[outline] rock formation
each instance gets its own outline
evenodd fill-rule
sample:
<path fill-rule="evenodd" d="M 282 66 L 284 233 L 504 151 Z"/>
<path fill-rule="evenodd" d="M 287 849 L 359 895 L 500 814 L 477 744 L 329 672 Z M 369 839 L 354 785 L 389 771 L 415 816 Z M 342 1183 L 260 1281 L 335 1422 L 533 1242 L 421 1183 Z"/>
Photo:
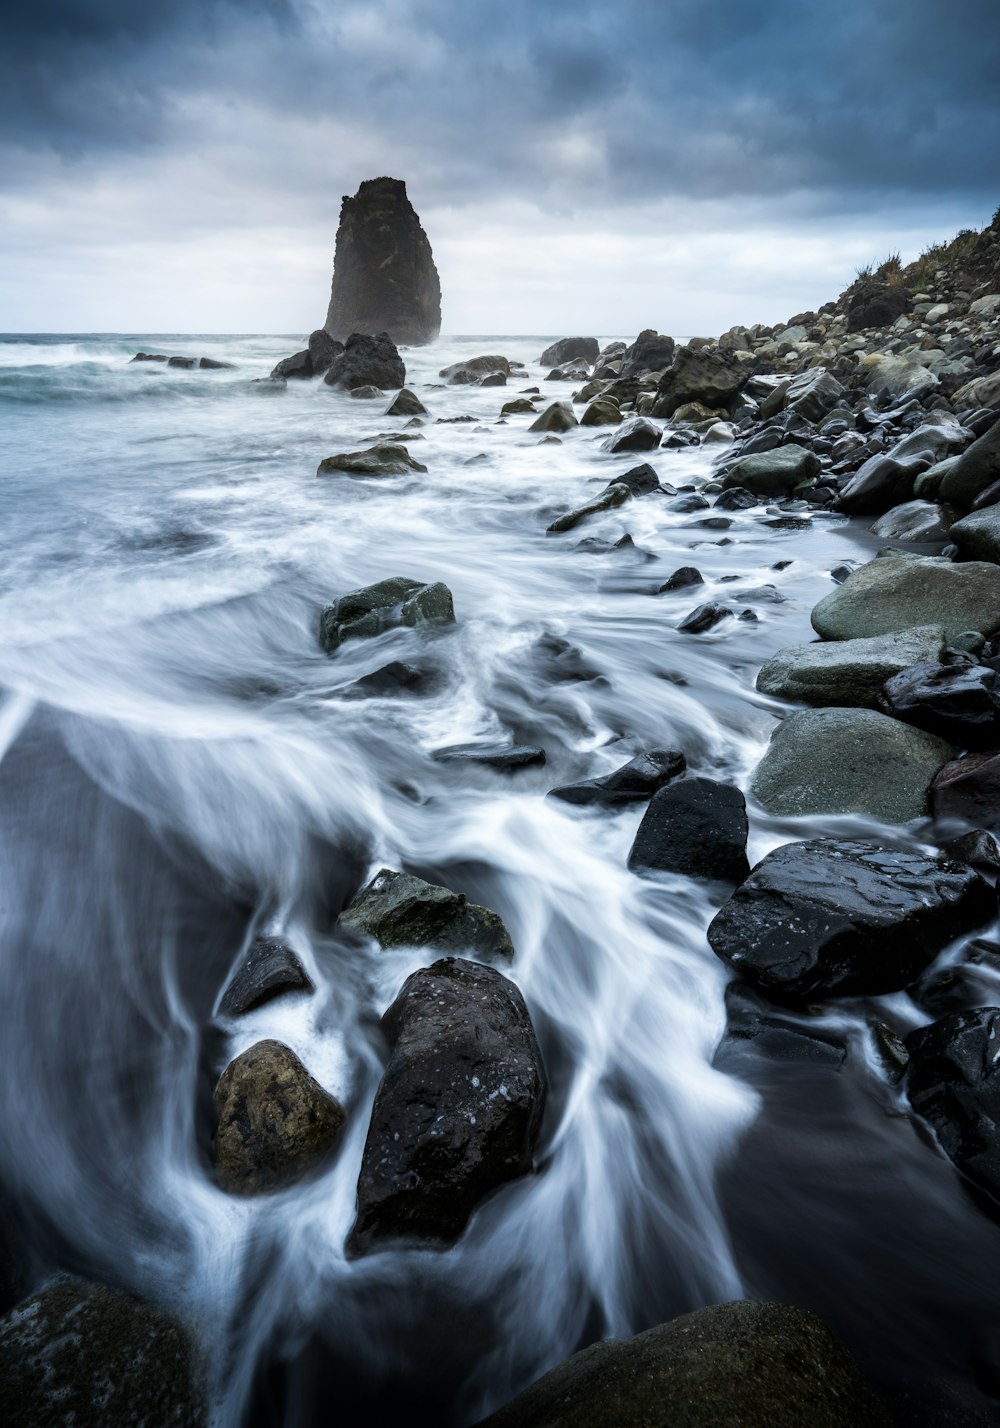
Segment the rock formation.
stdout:
<path fill-rule="evenodd" d="M 333 337 L 343 342 L 353 333 L 387 332 L 396 343 L 414 345 L 432 342 L 440 332 L 440 284 L 429 241 L 408 198 L 404 181 L 382 177 L 362 182 L 356 196 L 344 196 L 336 244 L 331 299 L 325 327 Z"/>

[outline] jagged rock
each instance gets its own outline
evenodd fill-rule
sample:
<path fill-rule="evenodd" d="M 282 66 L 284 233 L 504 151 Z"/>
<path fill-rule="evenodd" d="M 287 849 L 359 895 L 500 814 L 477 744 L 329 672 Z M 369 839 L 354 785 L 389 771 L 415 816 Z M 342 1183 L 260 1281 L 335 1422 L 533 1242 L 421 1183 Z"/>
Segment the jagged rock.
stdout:
<path fill-rule="evenodd" d="M 995 564 L 1000 563 L 1000 505 L 992 505 L 973 512 L 954 523 L 949 529 L 949 538 L 954 542 L 963 558 L 990 562 Z"/>
<path fill-rule="evenodd" d="M 655 793 L 641 822 L 628 857 L 630 869 L 648 869 L 738 882 L 749 873 L 746 851 L 748 825 L 744 797 L 737 787 L 700 777 L 693 777 L 669 784 Z"/>
<path fill-rule="evenodd" d="M 1000 566 L 978 562 L 954 563 L 931 557 L 906 558 L 882 556 L 853 570 L 841 585 L 815 605 L 810 619 L 820 638 L 836 640 L 886 634 L 923 625 L 941 624 L 948 642 L 964 631 L 975 630 L 987 636 L 1000 628 Z"/>
<path fill-rule="evenodd" d="M 683 346 L 676 351 L 673 364 L 660 380 L 657 398 L 653 411 L 654 416 L 671 416 L 678 407 L 689 401 L 699 401 L 712 408 L 727 407 L 745 385 L 751 370 L 732 353 L 709 349 L 697 351 Z"/>
<path fill-rule="evenodd" d="M 1000 754 L 971 754 L 947 763 L 940 770 L 933 783 L 931 793 L 932 810 L 936 819 L 950 821 L 955 820 L 986 829 L 1000 830 Z"/>
<path fill-rule="evenodd" d="M 910 1055 L 905 1084 L 912 1108 L 931 1124 L 944 1151 L 959 1169 L 978 1186 L 1000 1202 L 1000 1137 L 996 1131 L 1000 1121 L 1000 1007 L 989 1006 L 950 1015 L 910 1033 L 905 1042 Z"/>
<path fill-rule="evenodd" d="M 674 359 L 676 347 L 675 340 L 670 336 L 658 333 L 651 329 L 645 329 L 639 335 L 633 344 L 622 353 L 618 371 L 619 378 L 639 377 L 648 373 L 660 371 L 670 366 Z"/>
<path fill-rule="evenodd" d="M 385 415 L 396 416 L 418 416 L 427 414 L 427 409 L 413 392 L 407 388 L 402 388 L 386 411 Z"/>
<path fill-rule="evenodd" d="M 17 1305 L 0 1322 L 0 1380 L 3 1386 L 3 1420 L 7 1428 L 111 1428 L 166 1428 L 202 1428 L 208 1417 L 201 1379 L 202 1373 L 192 1338 L 175 1318 L 112 1287 L 62 1277 Z"/>
<path fill-rule="evenodd" d="M 382 868 L 340 916 L 339 925 L 365 933 L 375 938 L 383 950 L 403 946 L 427 948 L 442 953 L 469 955 L 479 958 L 499 957 L 510 961 L 514 956 L 514 947 L 502 919 L 492 910 L 468 902 L 466 896 L 408 874 Z"/>
<path fill-rule="evenodd" d="M 512 364 L 505 356 L 498 355 L 483 355 L 454 363 L 439 371 L 439 376 L 446 378 L 450 385 L 479 385 L 487 377 L 499 375 L 506 377 L 512 373 Z"/>
<path fill-rule="evenodd" d="M 403 387 L 405 380 L 405 366 L 393 342 L 385 331 L 373 334 L 354 331 L 347 338 L 343 351 L 335 356 L 323 379 L 326 385 L 349 390 L 368 385 L 381 389 L 395 389 Z"/>
<path fill-rule="evenodd" d="M 948 539 L 953 518 L 957 513 L 951 508 L 925 500 L 912 500 L 896 506 L 878 518 L 870 527 L 871 532 L 882 539 L 919 543 L 942 543 Z"/>
<path fill-rule="evenodd" d="M 464 959 L 446 958 L 410 976 L 380 1023 L 392 1050 L 375 1099 L 359 1177 L 357 1217 L 348 1242 L 348 1252 L 357 1255 L 401 1237 L 449 1244 L 460 1236 L 479 1201 L 501 1185 L 530 1172 L 545 1099 L 545 1073 L 528 1011 L 517 987 L 494 969 Z"/>
<path fill-rule="evenodd" d="M 317 470 L 317 476 L 326 476 L 341 473 L 366 476 L 394 476 L 407 474 L 411 472 L 426 473 L 428 467 L 415 460 L 404 445 L 390 442 L 382 442 L 377 445 L 361 451 L 335 454 L 321 461 Z"/>
<path fill-rule="evenodd" d="M 1000 841 L 992 834 L 984 830 L 977 829 L 948 840 L 942 847 L 943 855 L 953 860 L 969 863 L 995 881 L 1000 872 Z"/>
<path fill-rule="evenodd" d="M 662 430 L 653 422 L 642 416 L 636 415 L 623 422 L 616 432 L 603 443 L 603 449 L 613 453 L 650 450 L 659 446 L 663 435 Z"/>
<path fill-rule="evenodd" d="M 313 375 L 318 377 L 326 373 L 333 361 L 344 351 L 343 343 L 332 337 L 324 328 L 313 330 L 309 337 L 307 347 Z"/>
<path fill-rule="evenodd" d="M 951 398 L 955 410 L 971 411 L 981 407 L 995 407 L 1000 405 L 1000 369 L 969 382 L 957 390 Z"/>
<path fill-rule="evenodd" d="M 623 483 L 615 483 L 606 488 L 596 499 L 554 520 L 547 528 L 547 533 L 554 534 L 561 533 L 572 529 L 590 516 L 621 505 L 632 496 L 631 490 Z"/>
<path fill-rule="evenodd" d="M 847 332 L 852 333 L 867 328 L 888 326 L 897 320 L 906 310 L 908 299 L 907 291 L 901 286 L 882 283 L 861 283 L 847 302 Z"/>
<path fill-rule="evenodd" d="M 1000 742 L 1000 683 L 996 670 L 982 665 L 955 665 L 921 661 L 886 680 L 877 702 L 882 712 L 941 737 L 961 748 L 996 747 Z"/>
<path fill-rule="evenodd" d="M 597 339 L 590 337 L 567 337 L 559 340 L 545 349 L 538 360 L 540 366 L 551 368 L 575 361 L 581 361 L 591 367 L 596 362 L 600 351 Z"/>
<path fill-rule="evenodd" d="M 596 399 L 586 407 L 580 419 L 580 425 L 585 426 L 618 425 L 622 422 L 622 415 L 616 403 L 608 400 Z"/>
<path fill-rule="evenodd" d="M 433 672 L 403 661 L 392 661 L 355 681 L 344 693 L 350 697 L 364 697 L 396 694 L 405 691 L 416 693 L 429 692 L 437 681 Z"/>
<path fill-rule="evenodd" d="M 258 936 L 250 946 L 244 961 L 231 980 L 221 1000 L 219 1009 L 223 1015 L 233 1017 L 240 1016 L 287 990 L 312 990 L 312 985 L 296 953 L 282 939 Z"/>
<path fill-rule="evenodd" d="M 618 769 L 602 777 L 551 789 L 548 796 L 576 805 L 596 805 L 614 807 L 644 801 L 686 770 L 686 758 L 680 751 L 652 750 L 647 753 L 640 754 Z"/>
<path fill-rule="evenodd" d="M 878 695 L 886 680 L 915 664 L 938 659 L 944 646 L 944 633 L 940 626 L 927 626 L 870 638 L 824 642 L 781 649 L 762 666 L 756 681 L 757 689 L 770 696 L 824 707 L 837 706 L 876 707 Z"/>
<path fill-rule="evenodd" d="M 556 1367 L 481 1424 L 480 1428 L 662 1428 L 807 1428 L 894 1428 L 891 1416 L 850 1355 L 817 1317 L 805 1310 L 782 1305 L 744 1301 L 703 1308 L 631 1338 L 595 1343 Z"/>
<path fill-rule="evenodd" d="M 403 577 L 392 577 L 375 584 L 346 593 L 323 610 L 320 623 L 320 641 L 326 651 L 331 654 L 347 639 L 374 637 L 385 630 L 399 626 L 418 626 L 426 624 L 449 624 L 455 621 L 452 594 L 443 583 L 429 584 Z"/>
<path fill-rule="evenodd" d="M 728 468 L 722 478 L 723 487 L 742 487 L 757 495 L 778 495 L 790 493 L 795 487 L 817 475 L 821 468 L 820 458 L 811 451 L 794 442 L 768 451 L 756 453 L 741 458 Z"/>
<path fill-rule="evenodd" d="M 718 913 L 708 928 L 708 940 L 714 952 L 762 993 L 779 1001 L 803 1003 L 829 996 L 876 995 L 903 989 L 953 940 L 989 921 L 996 914 L 996 892 L 970 866 L 916 851 L 894 848 L 869 839 L 820 838 L 782 845 L 763 858 Z"/>
<path fill-rule="evenodd" d="M 549 405 L 527 429 L 532 432 L 563 432 L 571 429 L 579 425 L 577 419 L 571 408 L 565 403 L 556 402 Z"/>
<path fill-rule="evenodd" d="M 408 198 L 404 181 L 382 177 L 363 181 L 354 197 L 344 195 L 336 241 L 331 298 L 325 328 L 333 337 L 342 340 L 357 332 L 387 332 L 394 342 L 412 345 L 432 342 L 441 332 L 440 284 L 429 241 Z M 374 385 L 401 386 L 401 381 Z"/>
<path fill-rule="evenodd" d="M 760 504 L 758 496 L 744 487 L 734 486 L 723 490 L 714 503 L 715 508 L 723 510 L 745 510 L 754 508 Z"/>
<path fill-rule="evenodd" d="M 302 350 L 278 362 L 269 374 L 271 379 L 289 378 L 300 379 L 309 379 L 314 375 L 309 350 Z"/>

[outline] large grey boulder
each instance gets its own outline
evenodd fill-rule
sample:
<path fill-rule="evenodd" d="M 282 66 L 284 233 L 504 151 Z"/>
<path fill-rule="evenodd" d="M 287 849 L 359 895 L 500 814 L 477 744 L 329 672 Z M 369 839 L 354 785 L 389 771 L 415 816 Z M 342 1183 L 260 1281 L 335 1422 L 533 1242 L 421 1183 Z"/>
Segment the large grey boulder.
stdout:
<path fill-rule="evenodd" d="M 869 458 L 845 483 L 834 503 L 835 509 L 846 514 L 857 515 L 878 515 L 901 503 L 910 501 L 913 495 L 915 478 L 930 467 L 931 458 L 923 455 L 899 456 L 878 453 Z"/>
<path fill-rule="evenodd" d="M 949 536 L 964 558 L 995 563 L 1000 562 L 1000 505 L 993 505 L 971 513 L 951 526 Z"/>
<path fill-rule="evenodd" d="M 579 360 L 590 366 L 596 362 L 600 351 L 598 340 L 592 337 L 567 337 L 557 341 L 544 350 L 538 360 L 541 366 L 552 367 Z"/>
<path fill-rule="evenodd" d="M 728 407 L 750 378 L 751 368 L 743 363 L 735 354 L 714 349 L 693 350 L 687 346 L 676 350 L 672 365 L 660 380 L 657 399 L 652 412 L 656 416 L 671 416 L 677 408 L 688 402 L 699 401 L 712 408 Z"/>
<path fill-rule="evenodd" d="M 815 643 L 781 649 L 763 665 L 757 677 L 756 686 L 758 690 L 773 697 L 825 707 L 838 706 L 875 707 L 877 696 L 885 681 L 912 665 L 939 658 L 944 645 L 944 630 L 939 626 L 926 626 L 874 637 Z"/>
<path fill-rule="evenodd" d="M 373 333 L 353 331 L 346 339 L 344 349 L 334 358 L 323 379 L 325 384 L 346 390 L 366 386 L 390 390 L 402 388 L 405 382 L 405 366 L 394 343 L 385 331 Z"/>
<path fill-rule="evenodd" d="M 952 521 L 956 513 L 954 509 L 935 502 L 923 500 L 911 500 L 894 507 L 878 518 L 870 527 L 871 532 L 882 539 L 919 543 L 942 543 L 948 539 Z"/>
<path fill-rule="evenodd" d="M 554 402 L 547 407 L 527 429 L 532 432 L 558 433 L 567 431 L 575 427 L 579 424 L 577 419 L 570 406 L 564 402 Z"/>
<path fill-rule="evenodd" d="M 207 1421 L 200 1367 L 193 1342 L 179 1322 L 164 1312 L 108 1286 L 63 1277 L 14 1307 L 0 1322 L 0 1378 L 5 1428 L 150 1428 L 201 1428 Z"/>
<path fill-rule="evenodd" d="M 968 447 L 946 473 L 941 483 L 940 498 L 968 510 L 979 495 L 1000 478 L 1000 419 Z M 1000 391 L 996 399 L 1000 403 Z"/>
<path fill-rule="evenodd" d="M 813 814 L 859 814 L 887 823 L 903 823 L 926 815 L 930 785 L 939 768 L 952 756 L 953 750 L 943 740 L 874 711 L 836 707 L 804 710 L 791 714 L 775 730 L 770 743 L 751 779 L 751 792 L 768 811 L 783 816 L 805 816 Z"/>
<path fill-rule="evenodd" d="M 338 925 L 374 937 L 383 950 L 406 946 L 432 948 L 439 953 L 471 955 L 478 958 L 497 956 L 509 960 L 514 957 L 514 948 L 507 930 L 500 916 L 490 909 L 468 902 L 466 896 L 409 874 L 382 868 L 339 917 Z"/>
<path fill-rule="evenodd" d="M 336 242 L 331 296 L 325 327 L 333 337 L 344 341 L 354 332 L 387 332 L 394 342 L 411 345 L 432 342 L 441 332 L 440 283 L 428 238 L 407 195 L 405 183 L 389 176 L 362 181 L 356 195 L 343 197 Z M 375 386 L 402 386 L 402 381 L 388 383 L 374 381 Z"/>
<path fill-rule="evenodd" d="M 837 405 L 844 393 L 844 387 L 824 366 L 807 370 L 792 378 L 785 389 L 782 406 L 787 410 L 792 410 L 813 423 L 818 423 Z"/>
<path fill-rule="evenodd" d="M 814 629 L 823 639 L 838 640 L 887 634 L 923 625 L 941 624 L 949 641 L 964 632 L 974 630 L 988 636 L 1000 628 L 1000 566 L 979 562 L 954 563 L 933 557 L 909 558 L 890 556 L 873 560 L 853 571 L 842 584 L 816 605 L 811 616 Z"/>
<path fill-rule="evenodd" d="M 794 442 L 768 451 L 755 453 L 738 460 L 727 469 L 721 481 L 724 487 L 742 487 L 758 495 L 774 495 L 787 494 L 799 484 L 816 476 L 821 469 L 821 459 L 814 453 Z"/>
<path fill-rule="evenodd" d="M 451 624 L 455 619 L 451 591 L 442 583 L 424 583 L 404 577 L 391 577 L 386 580 L 345 593 L 322 611 L 320 623 L 320 641 L 326 651 L 332 654 L 346 639 L 371 638 L 388 629 L 400 626 L 416 627 L 427 624 Z"/>
<path fill-rule="evenodd" d="M 885 390 L 890 397 L 900 396 L 908 392 L 927 392 L 939 385 L 939 378 L 928 368 L 909 358 L 881 355 L 867 366 L 867 371 L 863 366 L 864 384 L 869 391 L 875 392 Z"/>
<path fill-rule="evenodd" d="M 637 377 L 668 368 L 674 359 L 676 345 L 673 337 L 655 332 L 653 329 L 644 329 L 635 340 L 621 355 L 618 374 L 620 378 Z"/>
<path fill-rule="evenodd" d="M 892 1418 L 851 1357 L 820 1320 L 808 1311 L 788 1306 L 744 1301 L 707 1307 L 628 1339 L 599 1342 L 570 1357 L 480 1424 L 478 1428 L 808 1428 L 892 1428 Z"/>
<path fill-rule="evenodd" d="M 547 534 L 556 534 L 569 531 L 591 516 L 621 505 L 633 495 L 629 486 L 622 482 L 611 484 L 593 500 L 555 519 L 547 528 Z"/>

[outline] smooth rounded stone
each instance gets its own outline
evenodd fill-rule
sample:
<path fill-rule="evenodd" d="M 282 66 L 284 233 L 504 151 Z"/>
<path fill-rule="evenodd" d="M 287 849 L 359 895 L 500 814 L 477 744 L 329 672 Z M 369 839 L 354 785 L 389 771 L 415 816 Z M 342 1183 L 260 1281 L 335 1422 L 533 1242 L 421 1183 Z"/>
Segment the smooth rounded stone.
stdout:
<path fill-rule="evenodd" d="M 941 498 L 965 509 L 969 509 L 978 495 L 1000 479 L 1000 419 L 963 452 L 949 469 L 942 480 L 940 490 Z M 1000 403 L 1000 389 L 996 399 Z"/>
<path fill-rule="evenodd" d="M 451 591 L 442 583 L 425 583 L 405 577 L 391 577 L 380 582 L 345 593 L 323 610 L 320 620 L 320 643 L 331 654 L 347 639 L 374 637 L 387 629 L 403 626 L 416 627 L 427 624 L 450 624 L 456 622 Z"/>
<path fill-rule="evenodd" d="M 468 764 L 483 767 L 501 773 L 510 773 L 525 768 L 546 764 L 546 755 L 544 749 L 530 745 L 512 745 L 464 744 L 444 747 L 435 751 L 432 757 L 438 762 Z"/>
<path fill-rule="evenodd" d="M 975 499 L 972 505 L 972 511 L 975 512 L 985 508 L 996 506 L 1000 501 L 1000 479 L 979 494 Z"/>
<path fill-rule="evenodd" d="M 373 937 L 383 950 L 405 946 L 427 948 L 446 953 L 514 959 L 514 947 L 502 919 L 492 910 L 468 902 L 467 897 L 409 874 L 382 868 L 339 917 L 338 925 Z"/>
<path fill-rule="evenodd" d="M 941 739 L 870 710 L 838 707 L 802 710 L 789 715 L 777 728 L 751 779 L 751 790 L 764 809 L 781 816 L 804 816 L 819 813 L 864 815 L 886 823 L 904 823 L 927 814 L 929 789 L 936 772 L 952 755 L 953 749 Z"/>
<path fill-rule="evenodd" d="M 759 505 L 759 500 L 758 496 L 746 488 L 739 486 L 733 486 L 722 491 L 714 502 L 715 509 L 725 510 L 744 510 L 751 509 Z"/>
<path fill-rule="evenodd" d="M 448 1244 L 461 1235 L 480 1200 L 502 1185 L 529 1173 L 542 1119 L 546 1087 L 544 1068 L 528 1011 L 518 987 L 494 969 L 464 959 L 447 958 L 410 975 L 380 1023 L 392 1050 L 375 1098 L 358 1184 L 357 1217 L 348 1240 L 348 1253 L 357 1256 L 401 1237 Z"/>
<path fill-rule="evenodd" d="M 621 411 L 615 402 L 598 399 L 589 403 L 580 419 L 580 425 L 585 426 L 620 425 L 622 421 Z"/>
<path fill-rule="evenodd" d="M 605 807 L 616 807 L 646 800 L 666 784 L 686 771 L 686 759 L 682 751 L 652 750 L 640 754 L 618 769 L 602 777 L 551 789 L 548 796 L 579 806 L 599 805 Z"/>
<path fill-rule="evenodd" d="M 547 527 L 547 534 L 556 534 L 565 532 L 574 528 L 589 517 L 621 505 L 631 497 L 632 493 L 627 485 L 616 483 L 608 487 L 594 500 L 559 517 Z"/>
<path fill-rule="evenodd" d="M 864 385 L 869 392 L 885 391 L 891 397 L 901 396 L 911 391 L 927 392 L 939 385 L 939 378 L 928 368 L 908 358 L 880 355 L 869 362 L 862 362 L 861 370 L 864 375 Z"/>
<path fill-rule="evenodd" d="M 215 1089 L 213 1099 L 218 1121 L 213 1143 L 217 1182 L 227 1193 L 244 1196 L 270 1192 L 298 1181 L 325 1161 L 338 1142 L 345 1118 L 343 1107 L 317 1083 L 291 1049 L 276 1040 L 262 1040 L 234 1059 L 224 1072 Z"/>
<path fill-rule="evenodd" d="M 224 992 L 219 1008 L 221 1014 L 231 1017 L 242 1015 L 285 991 L 302 990 L 312 991 L 313 987 L 296 953 L 280 938 L 257 936 L 247 952 L 244 960 Z"/>
<path fill-rule="evenodd" d="M 728 414 L 725 409 L 712 409 L 699 402 L 689 402 L 676 409 L 672 416 L 672 420 L 676 423 L 697 423 L 725 418 Z"/>
<path fill-rule="evenodd" d="M 938 659 L 944 647 L 944 633 L 940 626 L 925 626 L 877 637 L 816 643 L 779 649 L 761 668 L 755 684 L 759 691 L 773 697 L 820 706 L 876 707 L 877 698 L 886 680 L 915 664 Z"/>
<path fill-rule="evenodd" d="M 922 661 L 886 680 L 878 699 L 878 708 L 888 715 L 939 736 L 962 748 L 997 747 L 1000 743 L 1000 682 L 994 669 L 981 665 L 956 665 Z"/>
<path fill-rule="evenodd" d="M 597 361 L 600 351 L 598 340 L 592 337 L 567 337 L 557 341 L 545 349 L 538 360 L 540 366 L 552 367 L 575 361 L 581 361 L 591 366 Z"/>
<path fill-rule="evenodd" d="M 736 439 L 737 432 L 736 428 L 731 422 L 717 421 L 705 430 L 702 437 L 703 443 L 730 443 Z"/>
<path fill-rule="evenodd" d="M 685 514 L 696 511 L 708 509 L 710 504 L 706 498 L 698 493 L 680 494 L 670 502 L 668 509 L 674 512 Z"/>
<path fill-rule="evenodd" d="M 931 557 L 899 558 L 877 558 L 853 570 L 843 583 L 815 606 L 811 617 L 814 630 L 824 639 L 835 640 L 882 635 L 922 625 L 941 624 L 948 639 L 971 628 L 987 636 L 1000 628 L 1000 566 L 979 562 L 954 563 Z"/>
<path fill-rule="evenodd" d="M 483 388 L 505 387 L 507 384 L 507 375 L 501 372 L 497 372 L 484 375 L 478 381 L 476 385 Z"/>
<path fill-rule="evenodd" d="M 995 563 L 1000 563 L 1000 505 L 992 505 L 973 512 L 954 523 L 949 530 L 949 538 L 954 542 L 963 558 Z"/>
<path fill-rule="evenodd" d="M 640 825 L 628 856 L 628 867 L 633 870 L 651 870 L 739 882 L 749 871 L 746 850 L 748 826 L 744 796 L 737 787 L 701 777 L 693 777 L 669 784 L 654 794 Z"/>
<path fill-rule="evenodd" d="M 943 542 L 948 539 L 952 522 L 956 514 L 955 509 L 925 500 L 912 500 L 896 506 L 878 518 L 870 527 L 871 533 L 882 539 L 892 539 L 917 543 Z"/>
<path fill-rule="evenodd" d="M 426 473 L 428 468 L 413 457 L 404 444 L 382 443 L 364 450 L 337 454 L 321 460 L 317 470 L 317 477 L 344 473 L 353 475 L 374 476 L 395 476 L 407 474 L 411 472 Z"/>
<path fill-rule="evenodd" d="M 177 1320 L 165 1312 L 106 1285 L 62 1277 L 18 1304 L 0 1322 L 0 1378 L 3 1400 L 3 1421 L 7 1428 L 144 1428 L 200 1428 L 209 1421 L 202 1386 L 202 1371 L 193 1340 Z"/>
<path fill-rule="evenodd" d="M 556 402 L 549 405 L 527 429 L 532 432 L 564 432 L 576 427 L 579 423 L 570 406 L 563 402 Z"/>
<path fill-rule="evenodd" d="M 386 411 L 385 415 L 396 416 L 417 416 L 427 414 L 427 409 L 412 390 L 404 387 L 398 393 Z"/>
<path fill-rule="evenodd" d="M 323 379 L 326 385 L 349 390 L 356 387 L 369 385 L 385 390 L 401 389 L 405 383 L 405 366 L 393 341 L 385 331 L 377 334 L 353 332 L 346 339 L 344 350 L 334 357 Z"/>
<path fill-rule="evenodd" d="M 844 394 L 844 386 L 824 367 L 816 367 L 801 373 L 792 378 L 785 391 L 782 403 L 783 409 L 793 411 L 813 423 L 818 423 L 837 406 Z"/>
<path fill-rule="evenodd" d="M 916 477 L 929 466 L 929 458 L 918 455 L 900 458 L 886 454 L 876 454 L 866 461 L 841 489 L 834 503 L 834 509 L 844 514 L 861 515 L 876 515 L 884 513 L 892 507 L 912 499 Z"/>
<path fill-rule="evenodd" d="M 603 443 L 603 449 L 612 453 L 633 451 L 650 450 L 659 446 L 663 435 L 661 428 L 645 417 L 636 415 L 623 422 L 616 432 Z"/>
<path fill-rule="evenodd" d="M 934 779 L 931 792 L 931 805 L 934 818 L 943 821 L 956 821 L 973 825 L 978 828 L 1000 831 L 1000 754 L 970 754 L 945 764 Z"/>
<path fill-rule="evenodd" d="M 998 907 L 995 891 L 968 865 L 867 839 L 819 838 L 782 845 L 764 857 L 714 917 L 707 934 L 712 950 L 759 991 L 775 1000 L 801 1004 L 830 996 L 879 995 L 905 988 L 950 942 L 992 920 Z"/>
<path fill-rule="evenodd" d="M 511 374 L 512 368 L 510 360 L 501 355 L 487 354 L 454 363 L 439 371 L 439 376 L 447 379 L 449 385 L 478 385 L 481 378 L 499 372 L 506 376 Z"/>
<path fill-rule="evenodd" d="M 893 1419 L 852 1358 L 819 1318 L 807 1311 L 786 1305 L 741 1301 L 704 1308 L 630 1338 L 597 1342 L 563 1362 L 478 1426 L 482 1428 L 849 1428 L 892 1428 Z"/>
<path fill-rule="evenodd" d="M 676 627 L 679 632 L 690 634 L 701 634 L 707 632 L 726 619 L 732 616 L 733 612 L 728 606 L 719 602 L 710 601 L 699 605 L 680 621 Z"/>
<path fill-rule="evenodd" d="M 671 366 L 664 374 L 658 385 L 654 415 L 670 417 L 678 408 L 689 402 L 697 401 L 712 409 L 727 408 L 746 384 L 751 374 L 751 369 L 733 353 L 711 349 L 681 348 L 676 349 Z"/>
<path fill-rule="evenodd" d="M 794 442 L 769 451 L 756 453 L 742 458 L 726 470 L 722 477 L 723 487 L 742 487 L 757 495 L 785 495 L 802 482 L 816 476 L 822 468 L 820 458 L 811 451 Z"/>
<path fill-rule="evenodd" d="M 167 358 L 167 366 L 173 368 L 187 370 L 195 368 L 197 364 L 197 358 L 180 355 L 175 355 Z"/>
<path fill-rule="evenodd" d="M 1000 1031 L 1000 1007 L 988 1006 L 952 1014 L 912 1032 L 905 1040 L 910 1059 L 904 1085 L 913 1110 L 931 1125 L 941 1146 L 957 1168 L 996 1200 L 1000 1201 Z"/>
<path fill-rule="evenodd" d="M 501 417 L 525 414 L 534 415 L 536 410 L 533 402 L 528 397 L 518 397 L 503 404 L 500 413 Z"/>
<path fill-rule="evenodd" d="M 657 593 L 667 593 L 681 589 L 685 589 L 705 583 L 700 571 L 693 567 L 680 567 L 674 571 L 658 589 Z"/>

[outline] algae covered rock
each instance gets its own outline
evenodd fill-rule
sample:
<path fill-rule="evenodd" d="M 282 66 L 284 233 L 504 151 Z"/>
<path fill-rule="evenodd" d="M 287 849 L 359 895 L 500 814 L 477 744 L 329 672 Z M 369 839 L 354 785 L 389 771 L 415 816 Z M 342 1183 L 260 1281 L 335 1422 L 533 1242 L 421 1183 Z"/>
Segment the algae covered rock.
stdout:
<path fill-rule="evenodd" d="M 405 366 L 394 343 L 385 331 L 369 332 L 353 330 L 346 340 L 343 351 L 334 357 L 323 379 L 326 385 L 349 390 L 363 386 L 372 386 L 379 389 L 392 390 L 402 388 L 405 381 Z"/>
<path fill-rule="evenodd" d="M 502 919 L 493 910 L 468 902 L 465 895 L 405 873 L 382 868 L 341 915 L 338 924 L 373 936 L 384 950 L 403 946 L 431 948 L 438 952 L 510 959 L 514 957 L 514 947 Z"/>

